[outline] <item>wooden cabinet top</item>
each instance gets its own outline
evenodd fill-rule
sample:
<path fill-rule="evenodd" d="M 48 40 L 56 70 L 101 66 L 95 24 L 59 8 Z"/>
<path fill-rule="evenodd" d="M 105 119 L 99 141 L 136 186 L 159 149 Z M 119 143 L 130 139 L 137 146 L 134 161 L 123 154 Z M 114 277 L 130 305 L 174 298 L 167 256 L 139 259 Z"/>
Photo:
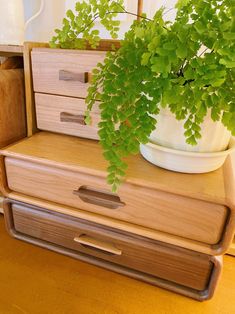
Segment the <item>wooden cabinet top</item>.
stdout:
<path fill-rule="evenodd" d="M 228 158 L 223 167 L 213 172 L 205 174 L 186 174 L 169 171 L 155 166 L 145 161 L 141 155 L 137 155 L 126 158 L 129 166 L 125 180 L 134 185 L 138 185 L 153 189 L 202 200 L 220 204 L 224 204 L 235 208 L 235 182 L 232 167 L 231 158 Z M 23 140 L 1 151 L 2 155 L 36 162 L 42 164 L 52 165 L 55 167 L 77 171 L 102 177 L 106 176 L 107 163 L 102 154 L 102 149 L 98 142 L 84 139 L 44 132 L 39 132 L 29 138 Z"/>

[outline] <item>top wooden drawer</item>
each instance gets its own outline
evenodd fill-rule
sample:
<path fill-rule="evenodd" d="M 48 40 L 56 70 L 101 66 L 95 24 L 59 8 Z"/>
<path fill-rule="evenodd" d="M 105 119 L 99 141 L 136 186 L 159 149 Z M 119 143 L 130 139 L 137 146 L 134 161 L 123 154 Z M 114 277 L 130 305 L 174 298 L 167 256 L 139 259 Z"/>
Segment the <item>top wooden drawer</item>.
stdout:
<path fill-rule="evenodd" d="M 43 93 L 61 95 L 84 98 L 87 96 L 87 89 L 89 85 L 86 80 L 88 76 L 98 63 L 103 61 L 106 54 L 106 52 L 97 51 L 67 50 L 60 49 L 36 48 L 32 52 L 32 63 L 33 79 L 34 91 Z"/>

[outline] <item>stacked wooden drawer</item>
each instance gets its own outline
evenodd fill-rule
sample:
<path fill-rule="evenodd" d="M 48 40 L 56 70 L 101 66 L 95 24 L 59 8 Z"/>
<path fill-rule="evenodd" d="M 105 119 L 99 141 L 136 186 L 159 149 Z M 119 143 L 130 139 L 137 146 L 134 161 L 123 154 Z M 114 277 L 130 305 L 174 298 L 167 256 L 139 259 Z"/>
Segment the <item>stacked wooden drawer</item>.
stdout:
<path fill-rule="evenodd" d="M 208 299 L 213 295 L 222 267 L 221 256 L 227 249 L 232 239 L 235 222 L 234 180 L 232 176 L 230 159 L 228 159 L 224 167 L 212 173 L 200 175 L 179 174 L 158 168 L 148 163 L 140 155 L 128 158 L 129 167 L 126 179 L 117 194 L 112 193 L 105 179 L 107 165 L 103 157 L 100 145 L 95 141 L 41 131 L 29 138 L 9 147 L 1 152 L 1 169 L 3 176 L 2 189 L 6 198 L 4 206 L 7 228 L 10 234 L 19 239 L 116 271 L 200 300 Z M 32 58 L 33 62 L 34 83 L 38 128 L 60 133 L 97 138 L 97 125 L 93 129 L 79 122 L 84 113 L 84 99 L 88 85 L 80 82 L 81 72 L 87 77 L 95 64 L 104 57 L 104 53 L 90 52 L 68 52 L 44 49 L 33 50 Z M 94 64 L 79 69 L 92 55 L 95 59 Z M 69 79 L 61 80 L 61 71 Z M 74 58 L 71 64 L 71 57 L 66 60 L 66 53 Z M 99 120 L 98 109 L 95 118 Z M 72 118 L 64 121 L 64 116 Z M 74 101 L 74 107 L 70 106 Z"/>
<path fill-rule="evenodd" d="M 99 51 L 84 51 L 58 50 L 43 48 L 39 49 L 33 49 L 32 54 L 33 77 L 35 96 L 35 101 L 37 124 L 39 129 L 87 138 L 98 139 L 97 128 L 99 120 L 99 114 L 98 103 L 94 108 L 92 114 L 92 125 L 86 125 L 85 120 L 85 113 L 86 109 L 85 98 L 86 97 L 92 70 L 98 63 L 103 61 L 106 53 Z"/>
<path fill-rule="evenodd" d="M 99 143 L 87 140 L 44 132 L 39 132 L 32 137 L 10 147 L 2 153 L 2 170 L 5 174 L 4 194 L 11 200 L 5 203 L 5 211 L 9 232 L 15 237 L 97 264 L 198 299 L 205 299 L 212 296 L 221 268 L 221 258 L 212 256 L 225 253 L 232 238 L 234 227 L 234 206 L 232 202 L 232 185 L 229 159 L 224 168 L 209 174 L 196 176 L 169 172 L 146 163 L 140 156 L 130 157 L 129 162 L 130 166 L 126 180 L 117 194 L 111 193 L 105 182 L 106 166 Z"/>

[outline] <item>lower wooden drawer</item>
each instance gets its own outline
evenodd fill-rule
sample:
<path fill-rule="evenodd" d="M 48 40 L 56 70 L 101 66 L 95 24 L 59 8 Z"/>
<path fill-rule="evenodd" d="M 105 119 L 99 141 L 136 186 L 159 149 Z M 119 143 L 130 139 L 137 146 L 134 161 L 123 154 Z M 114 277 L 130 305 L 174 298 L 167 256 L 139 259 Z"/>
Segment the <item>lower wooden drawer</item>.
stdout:
<path fill-rule="evenodd" d="M 70 97 L 65 97 L 53 95 L 35 93 L 35 102 L 37 121 L 37 125 L 38 129 L 59 133 L 97 140 L 99 139 L 98 132 L 98 125 L 100 118 L 100 112 L 97 104 L 94 105 L 91 115 L 91 122 L 88 126 L 85 121 L 85 114 L 86 108 L 85 99 L 74 98 Z"/>
<path fill-rule="evenodd" d="M 7 201 L 4 205 L 5 217 L 8 230 L 14 237 L 81 259 L 143 280 L 198 299 L 205 299 L 211 296 L 218 278 L 221 266 L 217 259 L 210 256 L 148 239 L 118 230 L 106 227 L 70 216 L 58 213 L 17 202 Z"/>

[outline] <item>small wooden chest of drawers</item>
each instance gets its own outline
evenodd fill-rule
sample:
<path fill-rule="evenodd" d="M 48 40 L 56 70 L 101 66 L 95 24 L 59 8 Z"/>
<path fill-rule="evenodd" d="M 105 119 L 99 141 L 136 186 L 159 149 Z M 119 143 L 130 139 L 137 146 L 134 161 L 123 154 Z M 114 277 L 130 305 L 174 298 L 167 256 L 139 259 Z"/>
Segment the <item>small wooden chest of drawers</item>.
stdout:
<path fill-rule="evenodd" d="M 99 121 L 99 114 L 98 103 L 93 109 L 91 116 L 92 120 L 91 125 L 86 125 L 85 118 L 86 105 L 85 104 L 85 99 L 92 71 L 98 63 L 103 61 L 106 53 L 101 51 L 91 51 L 71 50 L 40 48 L 35 48 L 32 52 L 32 61 L 33 83 L 35 95 L 35 102 L 37 123 L 37 127 L 41 130 L 51 131 L 59 133 L 94 139 L 99 138 L 97 133 L 98 129 L 97 125 Z"/>
<path fill-rule="evenodd" d="M 9 231 L 17 238 L 99 265 L 201 300 L 212 296 L 218 279 L 221 266 L 220 259 L 212 256 L 224 254 L 233 238 L 235 221 L 234 182 L 229 158 L 223 168 L 205 175 L 195 175 L 175 173 L 155 167 L 143 160 L 140 155 L 128 158 L 129 167 L 126 179 L 116 195 L 112 193 L 105 180 L 107 164 L 103 158 L 100 145 L 94 141 L 45 132 L 40 132 L 1 151 L 1 171 L 3 175 L 2 187 L 4 195 L 13 201 L 5 205 L 5 212 Z"/>
<path fill-rule="evenodd" d="M 70 216 L 53 212 L 27 204 L 8 200 L 4 204 L 8 232 L 16 238 L 77 258 L 136 278 L 186 295 L 201 300 L 207 299 L 212 296 L 215 285 L 219 277 L 221 269 L 221 259 L 159 242 L 125 232 Z"/>

